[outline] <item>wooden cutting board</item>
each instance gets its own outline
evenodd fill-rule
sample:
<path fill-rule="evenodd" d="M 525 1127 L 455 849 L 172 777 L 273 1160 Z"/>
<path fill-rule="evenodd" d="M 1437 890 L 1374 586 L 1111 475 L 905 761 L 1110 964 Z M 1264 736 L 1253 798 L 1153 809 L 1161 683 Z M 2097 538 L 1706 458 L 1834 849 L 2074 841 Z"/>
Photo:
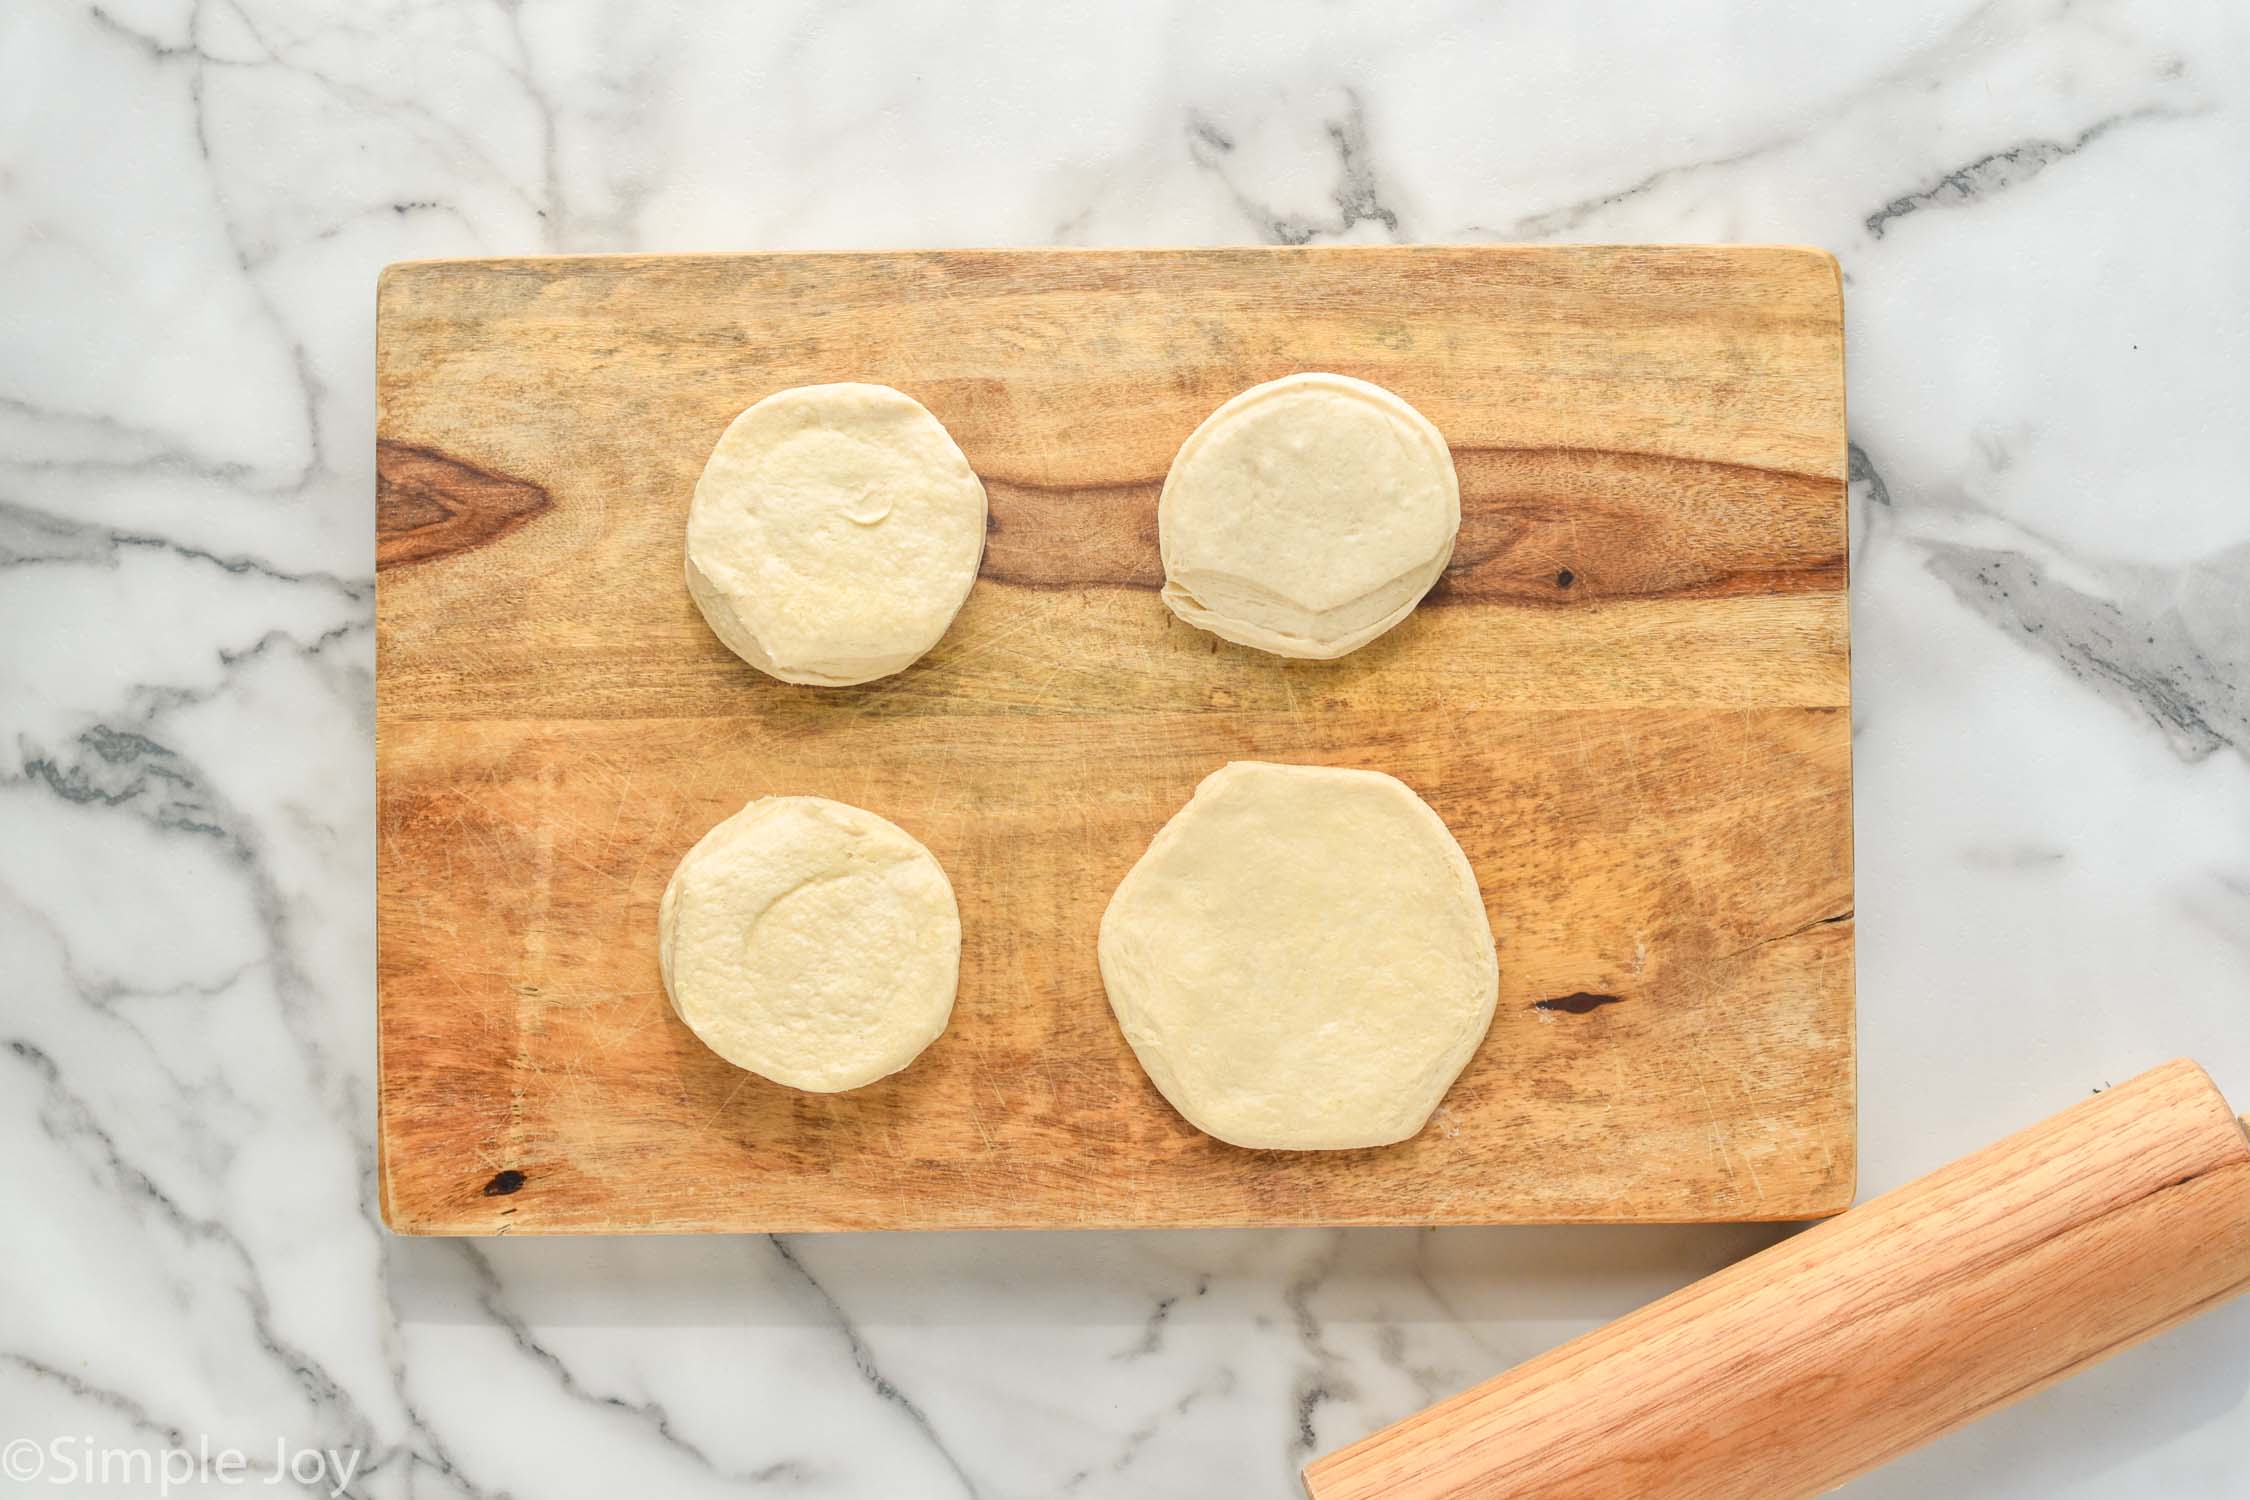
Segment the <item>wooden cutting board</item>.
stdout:
<path fill-rule="evenodd" d="M 427 1233 L 1794 1219 L 1839 1211 L 1852 1197 L 1855 1159 L 1850 752 L 1841 301 L 1833 259 L 1792 248 L 1377 247 L 1282 250 L 1044 251 L 540 259 L 398 265 L 383 276 L 378 310 L 378 769 L 382 1204 L 394 1229 Z M 1369 766 L 1403 777 L 1447 820 L 1479 874 L 1500 950 L 1501 998 L 1490 1036 L 1420 1137 L 1383 1150 L 1294 1154 L 1235 1150 L 1185 1126 L 1141 1074 L 1107 1007 L 1094 955 L 1098 916 L 1118 880 L 1205 773 L 1234 757 Z M 989 488 L 992 525 L 980 582 L 944 642 L 907 673 L 853 690 L 787 687 L 736 661 L 703 626 L 681 582 L 684 518 L 697 473 L 731 416 L 776 388 L 846 378 L 896 385 L 942 419 Z M 654 957 L 658 898 L 678 858 L 714 821 L 775 792 L 834 796 L 894 819 L 932 849 L 956 885 L 966 937 L 951 1029 L 903 1074 L 843 1096 L 797 1094 L 721 1063 L 671 1016 Z M 1162 607 L 1154 503 L 1175 448 L 1213 407 L 1248 385 L 1309 368 L 1367 377 L 1407 397 L 1448 436 L 1462 480 L 1464 523 L 1451 570 L 1407 623 L 1338 663 L 1285 662 L 1188 629 Z"/>

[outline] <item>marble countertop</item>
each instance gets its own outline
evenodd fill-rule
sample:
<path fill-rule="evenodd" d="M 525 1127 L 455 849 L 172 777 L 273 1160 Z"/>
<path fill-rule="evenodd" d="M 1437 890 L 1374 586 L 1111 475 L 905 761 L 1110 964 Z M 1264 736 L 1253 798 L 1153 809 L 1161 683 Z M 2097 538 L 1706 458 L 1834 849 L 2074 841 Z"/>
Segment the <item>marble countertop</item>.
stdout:
<path fill-rule="evenodd" d="M 1822 244 L 1845 266 L 1850 343 L 1863 1195 L 1897 1184 L 2163 1058 L 2192 1054 L 2250 1104 L 2250 217 L 2250 26 L 2232 5 L 1933 1 L 1876 7 L 1474 5 L 1008 7 L 632 5 L 608 0 L 19 0 L 0 9 L 0 1314 L 0 1440 L 34 1439 L 45 1467 L 24 1495 L 111 1450 L 241 1449 L 253 1475 L 303 1479 L 333 1449 L 362 1495 L 1292 1496 L 1301 1461 L 1770 1242 L 1763 1228 L 1059 1234 L 462 1242 L 396 1240 L 378 1226 L 373 1182 L 372 309 L 375 272 L 396 258 L 565 250 L 1464 240 L 1759 240 Z M 2250 1300 L 2201 1319 L 1858 1483 L 1853 1496 L 2250 1496 Z"/>

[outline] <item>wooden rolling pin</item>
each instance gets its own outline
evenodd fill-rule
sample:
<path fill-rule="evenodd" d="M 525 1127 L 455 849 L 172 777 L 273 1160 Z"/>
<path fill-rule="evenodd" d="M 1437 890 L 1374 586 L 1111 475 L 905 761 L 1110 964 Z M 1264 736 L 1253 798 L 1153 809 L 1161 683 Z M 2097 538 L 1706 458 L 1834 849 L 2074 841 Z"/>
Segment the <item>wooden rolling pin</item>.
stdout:
<path fill-rule="evenodd" d="M 1309 1465 L 1303 1479 L 1313 1500 L 1529 1500 L 1776 1500 L 1815 1495 L 2250 1288 L 2250 1133 L 2199 1066 L 2181 1060 L 2153 1070 Z"/>

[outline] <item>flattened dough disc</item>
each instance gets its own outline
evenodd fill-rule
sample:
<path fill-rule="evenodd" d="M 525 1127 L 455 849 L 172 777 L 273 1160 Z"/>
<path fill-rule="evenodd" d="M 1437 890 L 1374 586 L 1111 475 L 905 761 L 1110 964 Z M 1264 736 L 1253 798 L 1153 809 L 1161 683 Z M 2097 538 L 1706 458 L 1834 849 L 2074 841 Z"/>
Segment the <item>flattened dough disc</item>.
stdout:
<path fill-rule="evenodd" d="M 1099 960 L 1105 987 L 1123 1031 L 1153 1083 L 1192 1125 L 1236 1146 L 1276 1149 L 1337 1149 L 1387 1145 L 1416 1135 L 1486 1034 L 1498 993 L 1495 946 L 1473 871 L 1440 817 L 1400 780 L 1372 771 L 1235 761 L 1208 776 L 1120 884 L 1100 923 Z"/>

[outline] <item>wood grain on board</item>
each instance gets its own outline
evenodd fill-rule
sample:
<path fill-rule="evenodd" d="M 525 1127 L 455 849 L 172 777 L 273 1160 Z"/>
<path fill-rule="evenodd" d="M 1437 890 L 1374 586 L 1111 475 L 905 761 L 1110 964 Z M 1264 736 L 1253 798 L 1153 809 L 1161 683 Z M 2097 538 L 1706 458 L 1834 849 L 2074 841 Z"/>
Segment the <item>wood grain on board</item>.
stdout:
<path fill-rule="evenodd" d="M 1373 247 L 1306 250 L 1038 251 L 542 259 L 400 265 L 384 275 L 378 310 L 378 771 L 382 1195 L 389 1222 L 408 1232 L 476 1232 L 1792 1219 L 1844 1208 L 1855 1179 L 1851 828 L 1841 303 L 1832 259 L 1789 248 Z M 1246 1153 L 1185 1126 L 1141 1075 L 1102 996 L 1094 932 L 1114 884 L 1207 771 L 1241 757 L 1370 766 L 1403 777 L 1447 820 L 1478 872 L 1499 944 L 1503 990 L 1491 1034 L 1424 1133 L 1399 1147 L 1339 1153 Z M 988 487 L 992 520 L 981 580 L 946 639 L 906 673 L 851 690 L 783 686 L 726 653 L 695 613 L 680 576 L 685 508 L 711 444 L 738 410 L 777 388 L 844 378 L 896 385 L 942 419 Z M 965 931 L 961 991 L 950 1030 L 903 1074 L 846 1095 L 803 1095 L 733 1069 L 702 1048 L 665 1005 L 655 961 L 655 905 L 678 857 L 714 822 L 767 793 L 825 794 L 889 816 L 932 848 L 957 888 Z M 1192 631 L 1161 606 L 1153 503 L 1176 446 L 1224 398 L 1305 368 L 1356 374 L 1398 391 L 1447 434 L 1462 480 L 1464 525 L 1452 569 L 1408 622 L 1341 662 L 1286 662 Z"/>

